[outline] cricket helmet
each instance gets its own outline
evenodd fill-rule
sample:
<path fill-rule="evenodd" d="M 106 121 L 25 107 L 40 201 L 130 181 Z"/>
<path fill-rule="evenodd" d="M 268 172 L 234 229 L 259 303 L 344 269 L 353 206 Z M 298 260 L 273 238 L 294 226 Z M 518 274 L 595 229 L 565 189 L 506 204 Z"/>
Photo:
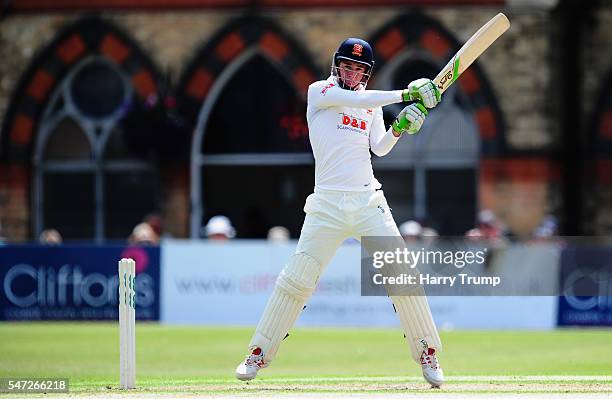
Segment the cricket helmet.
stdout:
<path fill-rule="evenodd" d="M 361 82 L 365 87 L 370 77 L 375 63 L 372 48 L 369 43 L 364 40 L 357 38 L 348 38 L 342 42 L 337 50 L 334 54 L 331 68 L 333 76 L 340 77 L 339 72 L 339 65 L 342 60 L 346 60 L 364 64 L 366 67 L 366 71 L 361 78 Z M 338 79 L 340 86 L 345 89 L 350 88 L 345 83 Z"/>

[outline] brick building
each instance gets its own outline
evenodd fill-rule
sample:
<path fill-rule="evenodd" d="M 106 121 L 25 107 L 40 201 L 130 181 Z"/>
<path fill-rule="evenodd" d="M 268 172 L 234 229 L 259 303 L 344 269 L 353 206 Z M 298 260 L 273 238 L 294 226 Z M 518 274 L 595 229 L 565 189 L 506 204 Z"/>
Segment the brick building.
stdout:
<path fill-rule="evenodd" d="M 201 225 L 214 214 L 227 214 L 235 223 L 239 237 L 263 237 L 270 226 L 283 225 L 298 236 L 304 199 L 312 191 L 314 167 L 305 119 L 305 90 L 312 81 L 327 77 L 331 56 L 340 41 L 349 36 L 363 37 L 373 43 L 377 65 L 370 88 L 395 89 L 420 76 L 433 77 L 465 40 L 500 9 L 511 19 L 512 28 L 478 60 L 447 94 L 417 137 L 404 137 L 390 155 L 373 161 L 397 221 L 418 217 L 445 234 L 461 234 L 473 225 L 478 209 L 491 208 L 515 234 L 528 235 L 548 213 L 559 217 L 564 234 L 604 234 L 612 231 L 612 45 L 612 3 L 600 2 L 581 7 L 572 1 L 471 0 L 295 1 L 194 0 L 154 1 L 16 0 L 5 4 L 0 21 L 0 221 L 10 241 L 32 240 L 43 228 L 56 227 L 69 239 L 124 239 L 136 223 L 149 213 L 160 213 L 170 234 L 177 237 L 198 237 Z M 401 107 L 385 107 L 385 118 L 389 123 Z"/>

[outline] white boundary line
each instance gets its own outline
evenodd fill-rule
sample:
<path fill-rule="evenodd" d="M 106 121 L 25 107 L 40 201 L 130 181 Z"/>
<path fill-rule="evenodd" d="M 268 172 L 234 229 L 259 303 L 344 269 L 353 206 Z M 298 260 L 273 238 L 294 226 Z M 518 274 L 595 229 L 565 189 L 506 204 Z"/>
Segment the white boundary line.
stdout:
<path fill-rule="evenodd" d="M 531 381 L 558 382 L 588 382 L 592 381 L 603 382 L 612 382 L 612 376 L 598 375 L 591 376 L 557 375 L 535 375 L 519 376 L 471 375 L 469 376 L 445 376 L 445 382 L 460 382 L 464 381 L 469 382 L 527 382 Z M 384 376 L 376 377 L 372 376 L 354 377 L 314 377 L 310 378 L 304 377 L 289 378 L 275 377 L 267 377 L 263 376 L 252 382 L 271 383 L 289 383 L 293 382 L 298 383 L 335 382 L 422 382 L 424 378 L 413 376 Z M 233 382 L 233 379 L 216 379 L 206 380 L 204 384 Z M 203 383 L 200 381 L 194 381 L 194 383 Z M 182 381 L 188 383 L 191 381 Z M 239 383 L 239 381 L 234 382 Z"/>

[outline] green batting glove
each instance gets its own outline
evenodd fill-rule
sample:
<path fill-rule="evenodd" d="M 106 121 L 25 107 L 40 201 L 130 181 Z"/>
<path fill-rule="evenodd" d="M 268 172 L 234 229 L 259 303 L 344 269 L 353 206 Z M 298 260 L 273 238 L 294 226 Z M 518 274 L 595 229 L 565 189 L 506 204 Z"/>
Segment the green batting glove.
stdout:
<path fill-rule="evenodd" d="M 404 133 L 413 134 L 417 133 L 420 129 L 425 120 L 425 118 L 428 114 L 428 111 L 424 105 L 419 102 L 409 105 L 402 110 L 392 124 L 392 128 L 395 133 L 402 134 Z"/>
<path fill-rule="evenodd" d="M 410 83 L 406 89 L 402 93 L 403 102 L 416 101 L 421 101 L 426 108 L 433 108 L 441 101 L 441 93 L 434 83 L 429 79 L 421 78 L 423 79 L 418 79 Z"/>

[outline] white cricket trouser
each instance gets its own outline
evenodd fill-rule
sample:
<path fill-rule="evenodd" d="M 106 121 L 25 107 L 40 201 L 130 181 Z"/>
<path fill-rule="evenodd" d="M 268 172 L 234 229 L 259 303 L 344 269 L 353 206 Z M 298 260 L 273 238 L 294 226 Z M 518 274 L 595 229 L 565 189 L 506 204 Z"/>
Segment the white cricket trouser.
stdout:
<path fill-rule="evenodd" d="M 295 322 L 306 302 L 315 289 L 320 276 L 342 242 L 351 236 L 359 239 L 363 236 L 386 236 L 401 237 L 382 191 L 350 192 L 315 189 L 314 193 L 307 198 L 304 208 L 306 215 L 296 251 L 279 275 L 274 291 L 267 304 L 250 344 L 250 348 L 258 347 L 262 349 L 267 362 L 271 362 L 275 356 L 281 342 Z M 425 345 L 441 350 L 441 344 L 425 295 L 417 296 L 392 296 L 391 298 L 410 346 L 412 357 L 418 362 Z"/>

